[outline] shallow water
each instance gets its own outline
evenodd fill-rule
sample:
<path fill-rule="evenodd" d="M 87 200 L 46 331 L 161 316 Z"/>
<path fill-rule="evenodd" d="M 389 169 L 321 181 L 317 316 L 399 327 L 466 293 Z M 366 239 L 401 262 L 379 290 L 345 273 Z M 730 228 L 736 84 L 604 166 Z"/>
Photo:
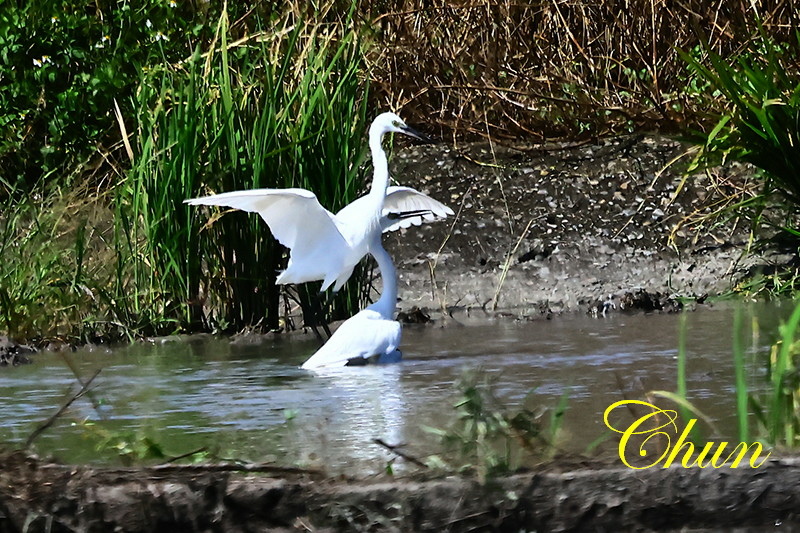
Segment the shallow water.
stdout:
<path fill-rule="evenodd" d="M 173 456 L 206 446 L 223 457 L 323 467 L 332 471 L 363 475 L 381 471 L 392 455 L 372 442 L 377 437 L 391 444 L 406 443 L 405 451 L 419 457 L 440 451 L 439 440 L 422 426 L 445 428 L 453 420 L 458 394 L 453 385 L 467 369 L 476 369 L 496 379 L 495 394 L 510 410 L 526 405 L 553 408 L 564 393 L 570 398 L 559 443 L 563 449 L 580 452 L 606 431 L 601 415 L 608 405 L 625 397 L 644 399 L 643 390 L 675 390 L 679 320 L 677 315 L 614 315 L 607 317 L 569 316 L 529 322 L 466 319 L 446 326 L 406 326 L 403 339 L 404 362 L 393 365 L 349 368 L 317 374 L 298 367 L 317 348 L 313 340 L 282 339 L 238 347 L 225 339 L 135 345 L 114 350 L 81 350 L 69 356 L 84 380 L 101 367 L 91 395 L 78 399 L 55 424 L 38 438 L 34 449 L 64 461 L 116 464 L 119 460 L 113 450 L 97 450 L 102 440 L 128 433 L 151 438 Z M 732 357 L 733 309 L 723 307 L 689 313 L 687 332 L 689 398 L 716 421 L 721 432 L 732 438 L 735 433 Z M 60 355 L 36 354 L 34 364 L 0 371 L 0 441 L 17 446 L 68 397 L 76 379 Z M 745 309 L 743 338 L 752 343 L 751 324 L 755 317 L 760 332 L 755 353 L 772 341 L 778 321 L 792 310 L 785 306 L 750 306 Z M 755 374 L 749 380 L 756 386 L 763 380 Z"/>

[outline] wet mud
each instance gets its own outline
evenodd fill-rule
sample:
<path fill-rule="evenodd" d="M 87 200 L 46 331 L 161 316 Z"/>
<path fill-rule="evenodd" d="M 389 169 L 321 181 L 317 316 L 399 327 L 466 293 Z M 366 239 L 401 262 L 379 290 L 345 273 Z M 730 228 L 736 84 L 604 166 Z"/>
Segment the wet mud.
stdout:
<path fill-rule="evenodd" d="M 687 147 L 666 138 L 634 136 L 606 140 L 594 145 L 522 147 L 513 148 L 483 144 L 462 145 L 457 149 L 438 146 L 407 147 L 398 151 L 392 161 L 392 177 L 397 183 L 414 187 L 450 205 L 457 215 L 446 221 L 404 230 L 387 238 L 386 246 L 399 266 L 401 309 L 502 311 L 532 317 L 572 311 L 592 312 L 644 311 L 675 311 L 683 300 L 704 302 L 707 297 L 727 293 L 759 269 L 789 262 L 791 257 L 773 249 L 754 255 L 745 255 L 750 228 L 734 220 L 692 227 L 685 221 L 711 211 L 716 197 L 731 193 L 712 183 L 702 172 L 685 178 L 684 171 L 688 162 Z M 733 182 L 753 171 L 747 167 L 734 164 L 722 170 Z"/>
<path fill-rule="evenodd" d="M 6 336 L 0 336 L 0 367 L 17 366 L 31 363 L 30 354 L 34 352 L 34 349 L 28 346 L 19 344 Z"/>

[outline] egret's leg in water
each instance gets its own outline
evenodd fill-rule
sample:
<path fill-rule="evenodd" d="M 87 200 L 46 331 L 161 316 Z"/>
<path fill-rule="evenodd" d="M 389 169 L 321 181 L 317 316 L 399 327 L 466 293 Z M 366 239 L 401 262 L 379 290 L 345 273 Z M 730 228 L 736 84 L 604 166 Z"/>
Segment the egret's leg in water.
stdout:
<path fill-rule="evenodd" d="M 326 309 L 330 302 L 326 301 L 323 305 L 322 300 L 325 294 L 304 285 L 297 288 L 297 301 L 301 308 L 303 315 L 304 325 L 310 326 L 321 345 L 325 343 L 331 336 L 331 332 L 327 323 L 324 319 L 325 315 L 324 309 Z M 320 333 L 318 326 L 321 326 L 325 334 Z"/>
<path fill-rule="evenodd" d="M 325 319 L 327 310 L 328 312 L 335 296 L 335 292 L 332 297 L 327 297 L 325 293 L 321 292 L 311 294 L 311 299 L 315 307 L 313 311 L 315 315 L 314 320 L 315 324 L 320 325 L 325 333 L 326 337 L 325 341 L 330 338 L 332 334 L 328 325 Z"/>

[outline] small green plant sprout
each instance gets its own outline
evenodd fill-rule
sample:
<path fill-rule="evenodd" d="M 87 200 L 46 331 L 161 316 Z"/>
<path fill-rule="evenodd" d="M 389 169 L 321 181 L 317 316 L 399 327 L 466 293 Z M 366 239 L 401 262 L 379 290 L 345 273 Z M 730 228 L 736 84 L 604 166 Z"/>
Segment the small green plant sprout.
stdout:
<path fill-rule="evenodd" d="M 125 467 L 151 460 L 165 460 L 168 456 L 160 442 L 140 431 L 128 430 L 114 430 L 108 429 L 90 420 L 85 420 L 80 425 L 85 431 L 84 437 L 95 442 L 95 450 L 101 453 L 110 453 L 116 455 Z"/>
<path fill-rule="evenodd" d="M 83 438 L 93 442 L 97 452 L 116 456 L 124 466 L 140 465 L 147 463 L 168 463 L 179 462 L 198 463 L 210 460 L 218 460 L 217 454 L 203 447 L 178 455 L 173 455 L 168 452 L 163 442 L 146 429 L 109 429 L 105 423 L 100 423 L 90 420 L 85 420 L 77 423 L 84 431 Z"/>
<path fill-rule="evenodd" d="M 562 396 L 558 404 L 549 416 L 549 424 L 545 425 L 546 410 L 534 410 L 525 406 L 513 413 L 495 396 L 496 382 L 479 370 L 467 371 L 456 384 L 460 399 L 455 403 L 456 419 L 447 429 L 424 427 L 426 431 L 440 437 L 445 449 L 444 454 L 428 458 L 428 468 L 456 470 L 475 473 L 483 480 L 513 471 L 527 462 L 551 457 L 555 450 L 555 441 L 566 409 L 567 395 Z M 529 393 L 526 403 L 532 398 Z"/>

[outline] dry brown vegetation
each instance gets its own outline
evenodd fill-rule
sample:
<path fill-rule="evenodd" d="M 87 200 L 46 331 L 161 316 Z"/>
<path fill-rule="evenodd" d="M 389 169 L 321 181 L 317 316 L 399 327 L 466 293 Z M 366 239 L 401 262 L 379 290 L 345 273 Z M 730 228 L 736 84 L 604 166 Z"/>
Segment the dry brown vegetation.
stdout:
<path fill-rule="evenodd" d="M 717 0 L 712 3 L 705 0 L 599 0 L 593 3 L 570 0 L 433 1 L 393 1 L 377 3 L 362 2 L 361 13 L 375 34 L 370 58 L 380 107 L 397 107 L 411 122 L 432 122 L 455 137 L 486 137 L 533 141 L 557 138 L 595 137 L 634 130 L 675 131 L 697 122 L 707 104 L 701 88 L 693 88 L 684 62 L 679 57 L 678 50 L 690 51 L 699 45 L 702 33 L 712 49 L 726 55 L 742 48 L 757 34 L 756 21 L 761 20 L 767 32 L 780 41 L 790 41 L 798 26 L 794 2 L 775 0 Z"/>

